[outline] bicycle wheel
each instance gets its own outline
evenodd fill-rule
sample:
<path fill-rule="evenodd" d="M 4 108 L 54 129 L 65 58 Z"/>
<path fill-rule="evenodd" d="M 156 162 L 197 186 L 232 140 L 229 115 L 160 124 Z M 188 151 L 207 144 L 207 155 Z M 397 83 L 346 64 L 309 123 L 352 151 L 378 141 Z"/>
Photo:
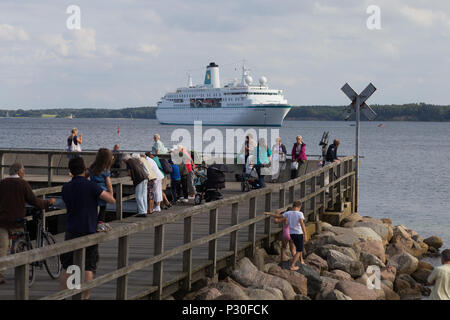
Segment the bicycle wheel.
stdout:
<path fill-rule="evenodd" d="M 12 248 L 12 253 L 14 254 L 24 252 L 32 249 L 32 245 L 27 243 L 24 239 L 19 239 L 14 241 Z M 29 286 L 31 287 L 35 279 L 35 267 L 33 263 L 32 262 L 29 266 Z"/>
<path fill-rule="evenodd" d="M 60 257 L 61 256 L 58 255 L 50 257 L 44 259 L 44 264 L 46 269 L 48 273 L 52 279 L 56 279 L 60 276 L 61 270 L 61 264 Z M 43 239 L 42 243 L 42 247 L 49 246 L 56 243 L 56 242 L 51 234 L 47 232 L 45 232 L 41 235 L 43 235 Z"/>

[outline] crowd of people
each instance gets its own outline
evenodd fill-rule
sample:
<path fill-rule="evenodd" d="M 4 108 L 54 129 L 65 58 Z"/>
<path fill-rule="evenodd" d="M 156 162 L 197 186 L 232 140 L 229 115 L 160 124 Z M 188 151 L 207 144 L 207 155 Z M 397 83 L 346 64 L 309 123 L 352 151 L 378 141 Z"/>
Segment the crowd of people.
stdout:
<path fill-rule="evenodd" d="M 195 163 L 187 150 L 180 145 L 171 150 L 165 147 L 157 133 L 151 151 L 144 154 L 134 153 L 121 153 L 119 145 L 115 145 L 112 151 L 106 148 L 100 148 L 92 164 L 87 168 L 83 157 L 71 154 L 68 166 L 72 179 L 62 186 L 62 198 L 67 210 L 67 218 L 65 240 L 70 240 L 100 232 L 106 232 L 112 229 L 106 221 L 106 205 L 115 203 L 111 177 L 119 177 L 123 163 L 136 191 L 137 217 L 143 217 L 169 208 L 179 201 L 186 202 L 193 197 Z M 28 204 L 45 210 L 55 203 L 55 199 L 41 200 L 35 196 L 29 184 L 25 179 L 25 167 L 19 163 L 13 163 L 9 169 L 9 176 L 0 181 L 0 258 L 7 254 L 10 243 L 9 235 L 18 231 L 17 221 L 25 216 L 25 205 Z M 285 169 L 287 150 L 281 139 L 277 138 L 274 146 L 270 149 L 263 138 L 255 142 L 249 133 L 241 151 L 246 163 L 251 162 L 258 174 L 260 188 L 264 187 L 264 176 L 270 174 L 274 183 L 279 179 L 280 171 Z M 299 270 L 298 263 L 304 264 L 303 255 L 304 243 L 308 238 L 304 215 L 301 211 L 302 203 L 296 200 L 286 212 L 266 213 L 274 218 L 275 222 L 283 225 L 281 261 L 286 261 L 286 251 L 288 244 L 293 257 L 290 264 L 290 270 Z M 450 250 L 443 250 L 442 255 L 442 267 L 436 268 L 429 280 L 434 286 L 432 298 L 437 299 L 450 299 Z M 297 136 L 291 150 L 291 179 L 297 178 L 307 160 L 306 151 L 302 136 Z M 94 277 L 99 259 L 98 244 L 86 248 L 85 261 L 85 281 L 91 281 Z M 62 290 L 67 288 L 67 279 L 71 275 L 65 271 L 73 264 L 73 253 L 69 252 L 61 255 L 62 270 L 59 284 Z M 75 127 L 68 139 L 68 150 L 72 152 L 81 150 L 82 136 Z M 328 149 L 322 165 L 340 160 L 336 154 L 340 143 L 339 139 L 335 139 Z M 83 292 L 83 299 L 90 299 L 90 290 Z M 173 156 L 168 160 L 160 156 L 169 153 Z M 5 283 L 3 276 L 0 272 L 0 284 Z M 174 154 L 180 161 L 172 161 Z"/>

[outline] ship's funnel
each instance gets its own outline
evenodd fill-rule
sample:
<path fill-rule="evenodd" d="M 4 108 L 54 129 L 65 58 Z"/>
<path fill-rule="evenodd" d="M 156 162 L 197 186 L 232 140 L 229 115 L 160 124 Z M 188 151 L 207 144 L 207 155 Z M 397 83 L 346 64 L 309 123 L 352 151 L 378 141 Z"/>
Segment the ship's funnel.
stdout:
<path fill-rule="evenodd" d="M 220 88 L 220 87 L 219 66 L 213 62 L 211 62 L 207 67 L 204 84 L 211 87 L 216 88 Z"/>

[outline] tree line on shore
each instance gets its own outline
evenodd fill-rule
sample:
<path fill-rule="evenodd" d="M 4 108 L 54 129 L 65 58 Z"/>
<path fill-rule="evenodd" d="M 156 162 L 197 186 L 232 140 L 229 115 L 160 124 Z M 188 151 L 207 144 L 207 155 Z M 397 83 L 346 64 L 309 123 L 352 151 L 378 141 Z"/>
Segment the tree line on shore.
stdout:
<path fill-rule="evenodd" d="M 156 107 L 129 107 L 131 108 L 113 109 L 101 109 L 89 108 L 73 109 L 75 108 L 27 110 L 22 109 L 12 110 L 0 110 L 0 117 L 32 117 L 55 118 L 62 118 L 72 116 L 76 118 L 121 118 L 144 119 L 156 119 Z M 377 113 L 376 121 L 432 121 L 441 122 L 450 121 L 450 106 L 433 105 L 422 103 L 410 103 L 412 104 L 394 105 L 376 105 L 372 106 L 373 110 Z M 343 112 L 346 106 L 294 106 L 288 114 L 286 120 L 315 120 L 336 121 L 343 120 Z M 365 120 L 364 115 L 361 120 Z"/>

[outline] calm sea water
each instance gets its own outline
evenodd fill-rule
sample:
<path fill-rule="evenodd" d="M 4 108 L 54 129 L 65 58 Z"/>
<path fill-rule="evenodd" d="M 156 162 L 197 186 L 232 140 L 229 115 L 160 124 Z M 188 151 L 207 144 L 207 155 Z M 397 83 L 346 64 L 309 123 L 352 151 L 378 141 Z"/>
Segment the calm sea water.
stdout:
<path fill-rule="evenodd" d="M 379 218 L 388 217 L 396 224 L 403 224 L 419 232 L 422 236 L 439 235 L 444 239 L 446 248 L 450 246 L 450 203 L 449 199 L 450 163 L 450 123 L 410 122 L 386 122 L 384 128 L 378 127 L 379 122 L 363 122 L 361 128 L 361 153 L 364 157 L 361 164 L 360 181 L 360 214 Z M 167 146 L 171 146 L 177 142 L 170 141 L 171 133 L 179 127 L 162 125 L 154 120 L 108 119 L 0 119 L 0 148 L 43 148 L 64 150 L 71 127 L 77 127 L 83 135 L 83 150 L 94 150 L 100 147 L 111 147 L 118 142 L 123 150 L 147 150 L 151 148 L 153 134 L 158 132 Z M 330 141 L 335 138 L 340 138 L 342 143 L 338 153 L 342 155 L 354 154 L 355 127 L 347 122 L 302 121 L 285 121 L 279 132 L 289 151 L 297 135 L 302 135 L 307 145 L 307 153 L 317 155 L 322 152 L 318 144 L 324 130 L 330 131 Z M 192 132 L 194 127 L 183 127 Z M 120 124 L 120 135 L 117 134 L 117 128 Z M 225 133 L 226 127 L 218 129 Z M 203 127 L 204 131 L 210 127 Z"/>

